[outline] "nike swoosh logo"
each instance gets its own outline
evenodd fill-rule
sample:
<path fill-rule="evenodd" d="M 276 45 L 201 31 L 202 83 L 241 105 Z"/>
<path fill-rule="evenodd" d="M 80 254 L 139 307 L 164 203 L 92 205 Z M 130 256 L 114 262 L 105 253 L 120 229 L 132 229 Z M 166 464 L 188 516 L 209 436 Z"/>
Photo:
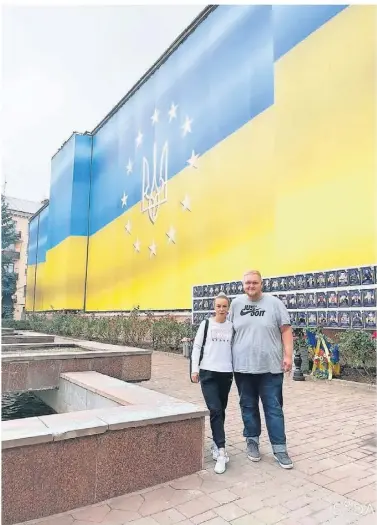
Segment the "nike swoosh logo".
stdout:
<path fill-rule="evenodd" d="M 258 309 L 254 310 L 241 310 L 239 315 L 244 316 L 249 314 L 253 317 L 259 317 L 264 316 L 265 312 L 265 310 L 261 310 Z"/>

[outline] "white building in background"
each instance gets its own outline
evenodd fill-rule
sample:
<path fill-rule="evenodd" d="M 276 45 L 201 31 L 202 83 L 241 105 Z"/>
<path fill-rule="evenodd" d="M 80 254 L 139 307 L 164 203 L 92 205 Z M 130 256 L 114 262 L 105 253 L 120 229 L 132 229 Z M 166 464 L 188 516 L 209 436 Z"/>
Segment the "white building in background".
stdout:
<path fill-rule="evenodd" d="M 9 267 L 9 271 L 14 271 L 17 275 L 16 292 L 14 298 L 14 319 L 19 320 L 23 318 L 25 310 L 26 286 L 27 260 L 28 234 L 29 222 L 30 217 L 36 213 L 44 203 L 9 197 L 5 197 L 9 210 L 16 225 L 16 230 L 18 235 L 18 239 L 16 243 L 8 248 L 9 251 L 13 251 L 14 255 L 13 261 Z"/>

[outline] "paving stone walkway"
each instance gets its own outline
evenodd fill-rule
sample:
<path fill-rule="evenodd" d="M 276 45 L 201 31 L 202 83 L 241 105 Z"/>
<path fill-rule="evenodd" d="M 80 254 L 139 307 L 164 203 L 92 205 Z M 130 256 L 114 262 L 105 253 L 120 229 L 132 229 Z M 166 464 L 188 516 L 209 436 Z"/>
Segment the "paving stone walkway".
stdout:
<path fill-rule="evenodd" d="M 232 388 L 227 415 L 226 427 L 230 460 L 226 474 L 216 475 L 213 471 L 213 461 L 210 456 L 210 428 L 206 421 L 205 469 L 193 475 L 131 494 L 115 498 L 96 505 L 28 523 L 43 525 L 122 525 L 130 523 L 134 525 L 229 525 L 316 525 L 320 524 L 343 525 L 351 524 L 368 525 L 377 524 L 376 467 L 377 463 L 376 428 L 376 391 L 344 385 L 339 380 L 294 382 L 288 377 L 285 383 L 285 415 L 289 449 L 295 468 L 289 471 L 282 470 L 274 461 L 263 426 L 261 446 L 262 460 L 258 463 L 251 463 L 246 457 L 236 388 Z M 152 380 L 142 384 L 148 388 L 203 405 L 200 386 L 188 382 L 188 361 L 181 356 L 154 352 L 152 364 Z"/>

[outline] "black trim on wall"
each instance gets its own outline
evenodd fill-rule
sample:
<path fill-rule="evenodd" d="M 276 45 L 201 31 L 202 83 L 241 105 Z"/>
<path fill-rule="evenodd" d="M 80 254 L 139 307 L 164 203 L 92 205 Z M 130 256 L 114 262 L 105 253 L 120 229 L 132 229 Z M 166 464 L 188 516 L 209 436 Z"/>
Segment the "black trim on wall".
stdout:
<path fill-rule="evenodd" d="M 93 136 L 91 136 L 91 149 L 90 166 L 89 185 L 88 206 L 88 210 L 87 233 L 87 239 L 86 260 L 85 271 L 84 286 L 83 309 L 84 312 L 86 312 L 87 288 L 88 266 L 89 242 L 90 244 L 90 213 L 91 197 L 92 175 L 92 171 L 93 149 Z"/>
<path fill-rule="evenodd" d="M 37 268 L 38 270 L 38 257 L 39 237 L 39 232 L 40 214 L 38 215 L 37 238 L 36 254 L 35 261 L 34 281 L 33 292 L 33 313 L 35 310 L 35 306 L 36 290 Z M 47 205 L 47 204 L 42 208 L 43 210 Z M 30 222 L 29 220 L 29 224 L 30 226 Z M 29 238 L 30 240 L 30 235 Z"/>

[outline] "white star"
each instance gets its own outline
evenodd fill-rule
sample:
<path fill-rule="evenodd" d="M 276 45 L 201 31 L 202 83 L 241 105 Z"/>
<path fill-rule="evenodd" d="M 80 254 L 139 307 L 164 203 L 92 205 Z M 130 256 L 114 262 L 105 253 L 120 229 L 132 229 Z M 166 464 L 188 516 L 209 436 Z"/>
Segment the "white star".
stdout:
<path fill-rule="evenodd" d="M 122 204 L 122 208 L 127 205 L 127 201 L 128 197 L 125 193 L 124 191 L 123 196 L 121 200 Z"/>
<path fill-rule="evenodd" d="M 131 223 L 128 219 L 127 225 L 126 223 L 125 229 L 129 235 L 130 233 L 131 235 L 131 230 L 132 228 Z"/>
<path fill-rule="evenodd" d="M 187 194 L 182 202 L 181 200 L 181 205 L 182 205 L 184 210 L 191 211 L 191 207 L 190 198 Z"/>
<path fill-rule="evenodd" d="M 136 140 L 136 145 L 138 148 L 141 144 L 143 139 L 143 135 L 139 130 Z"/>
<path fill-rule="evenodd" d="M 152 255 L 156 256 L 156 253 L 157 247 L 154 241 L 153 241 L 151 245 L 148 247 L 151 253 L 150 252 L 150 257 L 152 257 Z"/>
<path fill-rule="evenodd" d="M 193 121 L 193 120 L 186 116 L 186 118 L 185 122 L 182 127 L 183 131 L 183 136 L 186 136 L 187 133 L 191 133 L 191 125 Z"/>
<path fill-rule="evenodd" d="M 133 164 L 130 158 L 128 161 L 127 168 L 126 166 L 127 170 L 127 173 L 128 175 L 132 173 L 133 168 Z"/>
<path fill-rule="evenodd" d="M 158 122 L 159 117 L 159 113 L 160 113 L 158 109 L 156 108 L 154 111 L 154 112 L 151 118 L 152 122 L 152 124 L 154 124 Z"/>
<path fill-rule="evenodd" d="M 190 159 L 187 160 L 187 163 L 192 167 L 196 169 L 198 168 L 197 162 L 199 157 L 199 154 L 195 154 L 195 152 L 196 151 L 192 150 L 192 154 L 190 158 Z"/>
<path fill-rule="evenodd" d="M 133 246 L 136 252 L 140 252 L 140 244 L 141 244 L 138 238 L 135 242 L 134 244 L 133 242 Z"/>
<path fill-rule="evenodd" d="M 175 105 L 173 102 L 171 106 L 171 107 L 168 113 L 169 117 L 169 122 L 170 122 L 175 118 L 177 118 L 177 113 L 178 105 Z"/>
<path fill-rule="evenodd" d="M 175 245 L 175 240 L 176 230 L 171 226 L 169 230 L 166 234 L 168 238 L 168 243 L 173 242 Z"/>

